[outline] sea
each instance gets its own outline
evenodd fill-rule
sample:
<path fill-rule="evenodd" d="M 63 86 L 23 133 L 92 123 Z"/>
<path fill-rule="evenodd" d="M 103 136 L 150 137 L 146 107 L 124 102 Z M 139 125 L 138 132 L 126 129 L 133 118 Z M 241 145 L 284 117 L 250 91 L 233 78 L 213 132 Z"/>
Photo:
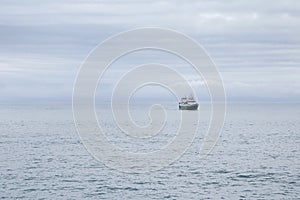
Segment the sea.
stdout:
<path fill-rule="evenodd" d="M 50 102 L 46 103 L 0 103 L 0 199 L 132 199 L 136 200 L 147 199 L 272 199 L 300 199 L 300 103 L 227 103 L 226 116 L 222 132 L 212 151 L 203 158 L 198 155 L 210 122 L 210 112 L 209 105 L 201 104 L 199 112 L 200 120 L 194 139 L 183 154 L 170 164 L 154 171 L 142 172 L 133 170 L 129 173 L 115 168 L 110 167 L 90 153 L 81 140 L 75 126 L 71 103 Z M 110 114 L 111 108 L 109 104 L 97 105 L 95 109 L 103 128 L 111 142 L 127 151 L 141 151 L 146 152 L 157 151 L 175 137 L 180 118 L 174 118 L 179 112 L 176 103 L 167 103 L 166 108 L 166 126 L 150 143 L 132 140 L 122 136 L 122 132 L 116 125 Z M 149 107 L 142 104 L 131 105 L 132 115 L 132 120 L 141 125 L 152 123 L 149 119 Z M 184 111 L 193 116 L 193 111 Z M 181 145 L 186 145 L 185 140 Z"/>

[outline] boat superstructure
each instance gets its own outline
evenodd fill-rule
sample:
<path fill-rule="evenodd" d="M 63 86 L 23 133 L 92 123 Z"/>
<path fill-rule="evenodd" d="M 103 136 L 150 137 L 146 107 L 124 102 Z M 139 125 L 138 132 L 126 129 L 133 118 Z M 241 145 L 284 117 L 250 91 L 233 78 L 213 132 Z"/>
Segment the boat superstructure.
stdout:
<path fill-rule="evenodd" d="M 179 103 L 179 110 L 197 110 L 199 105 L 196 101 L 192 95 L 188 96 L 190 97 L 182 97 Z"/>

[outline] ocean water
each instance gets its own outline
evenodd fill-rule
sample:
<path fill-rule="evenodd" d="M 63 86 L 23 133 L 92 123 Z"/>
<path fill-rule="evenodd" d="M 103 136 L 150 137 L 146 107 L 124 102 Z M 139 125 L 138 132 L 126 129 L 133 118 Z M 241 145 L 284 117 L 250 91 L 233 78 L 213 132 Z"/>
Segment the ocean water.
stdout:
<path fill-rule="evenodd" d="M 245 104 L 229 104 L 227 108 L 227 114 L 223 132 L 211 154 L 202 159 L 197 156 L 204 135 L 204 131 L 209 125 L 209 114 L 205 109 L 201 114 L 201 118 L 199 131 L 193 143 L 181 157 L 169 166 L 157 171 L 145 173 L 125 173 L 111 169 L 95 159 L 90 155 L 81 142 L 75 129 L 71 104 L 55 103 L 45 103 L 41 104 L 0 104 L 0 199 L 7 199 L 150 199 L 300 199 L 300 104 Z M 108 137 L 116 144 L 129 151 L 150 151 L 166 144 L 166 141 L 175 136 L 174 131 L 178 124 L 178 118 L 171 118 L 166 125 L 165 133 L 159 138 L 154 138 L 150 145 L 134 141 L 122 140 L 112 119 L 106 114 L 105 107 L 100 105 L 98 115 L 103 121 L 104 129 L 111 133 Z M 145 113 L 136 112 L 135 117 L 140 125 L 147 120 Z M 166 108 L 172 113 L 178 112 L 176 105 L 171 104 Z M 139 111 L 144 110 L 142 105 L 131 109 Z"/>

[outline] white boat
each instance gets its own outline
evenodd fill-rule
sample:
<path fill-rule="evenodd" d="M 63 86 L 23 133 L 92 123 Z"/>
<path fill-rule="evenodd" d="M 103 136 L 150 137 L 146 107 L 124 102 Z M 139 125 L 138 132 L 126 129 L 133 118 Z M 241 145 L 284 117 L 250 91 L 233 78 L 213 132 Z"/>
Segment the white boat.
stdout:
<path fill-rule="evenodd" d="M 181 98 L 181 101 L 179 103 L 179 110 L 197 110 L 199 105 L 195 100 L 193 96 L 189 96 L 188 98 L 186 97 Z"/>

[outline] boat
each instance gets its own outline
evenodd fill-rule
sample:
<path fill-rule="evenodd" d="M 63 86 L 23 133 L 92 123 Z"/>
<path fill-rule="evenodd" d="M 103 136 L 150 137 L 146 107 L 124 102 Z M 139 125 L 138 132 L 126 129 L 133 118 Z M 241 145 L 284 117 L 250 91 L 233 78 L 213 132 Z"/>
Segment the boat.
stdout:
<path fill-rule="evenodd" d="M 195 100 L 193 96 L 192 95 L 188 97 L 184 97 L 180 99 L 182 100 L 179 102 L 179 110 L 197 110 L 199 105 Z"/>

